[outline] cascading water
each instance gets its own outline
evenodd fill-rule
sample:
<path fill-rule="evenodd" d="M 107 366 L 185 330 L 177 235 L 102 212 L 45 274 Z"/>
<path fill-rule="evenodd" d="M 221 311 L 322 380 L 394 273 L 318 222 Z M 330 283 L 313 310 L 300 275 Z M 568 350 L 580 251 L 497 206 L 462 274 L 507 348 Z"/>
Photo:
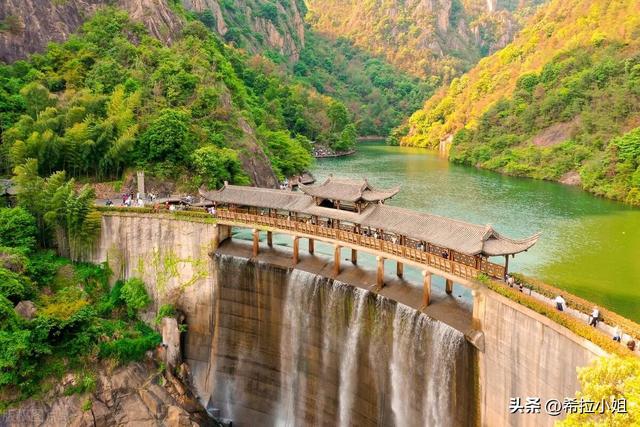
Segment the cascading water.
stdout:
<path fill-rule="evenodd" d="M 296 426 L 300 425 L 339 426 L 373 426 L 377 425 L 428 426 L 475 425 L 473 350 L 461 333 L 410 308 L 357 288 L 309 273 L 261 264 L 238 258 L 217 256 L 216 302 L 212 306 L 218 309 L 207 367 L 195 369 L 194 376 L 207 375 L 207 380 L 194 383 L 209 384 L 198 391 L 202 401 L 209 401 L 239 426 Z"/>

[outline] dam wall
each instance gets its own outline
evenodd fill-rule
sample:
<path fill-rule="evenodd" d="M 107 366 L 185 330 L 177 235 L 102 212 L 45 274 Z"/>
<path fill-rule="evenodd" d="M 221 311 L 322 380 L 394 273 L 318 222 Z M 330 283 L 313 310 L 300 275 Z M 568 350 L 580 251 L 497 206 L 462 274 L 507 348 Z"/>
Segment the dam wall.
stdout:
<path fill-rule="evenodd" d="M 562 403 L 565 398 L 573 398 L 580 387 L 577 378 L 577 368 L 588 365 L 591 360 L 606 353 L 589 341 L 580 337 L 549 319 L 513 301 L 487 289 L 477 291 L 474 300 L 474 326 L 484 332 L 484 351 L 478 353 L 480 393 L 479 397 L 482 417 L 482 425 L 494 427 L 511 426 L 525 427 L 552 426 L 562 416 L 550 416 L 545 409 L 545 404 L 550 400 L 557 400 Z M 523 406 L 529 397 L 540 398 L 540 413 L 510 413 L 510 398 L 520 398 Z"/>
<path fill-rule="evenodd" d="M 156 215 L 109 214 L 103 216 L 101 236 L 89 260 L 95 262 L 107 261 L 118 278 L 141 277 L 154 301 L 145 318 L 152 319 L 159 304 L 173 303 L 186 314 L 188 327 L 182 351 L 192 369 L 194 388 L 203 404 L 216 407 L 236 425 L 448 425 L 523 426 L 553 425 L 555 418 L 540 414 L 509 414 L 509 398 L 540 397 L 542 401 L 574 396 L 578 387 L 575 370 L 602 353 L 600 349 L 544 317 L 489 290 L 477 290 L 474 302 L 474 323 L 484 334 L 484 351 L 478 351 L 465 340 L 462 333 L 394 301 L 315 274 L 275 266 L 252 259 L 215 254 L 217 225 L 180 220 Z"/>

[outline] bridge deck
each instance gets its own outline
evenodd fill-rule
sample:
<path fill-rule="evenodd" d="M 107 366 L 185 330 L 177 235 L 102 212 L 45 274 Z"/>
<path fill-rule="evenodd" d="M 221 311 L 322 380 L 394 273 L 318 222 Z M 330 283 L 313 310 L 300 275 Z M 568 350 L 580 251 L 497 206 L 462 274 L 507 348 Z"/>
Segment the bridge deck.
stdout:
<path fill-rule="evenodd" d="M 375 237 L 367 236 L 342 228 L 330 228 L 302 221 L 279 216 L 257 215 L 249 213 L 224 210 L 217 210 L 214 216 L 221 224 L 279 232 L 317 240 L 365 251 L 374 255 L 396 260 L 411 265 L 452 280 L 467 287 L 472 289 L 476 286 L 474 282 L 481 274 L 486 274 L 492 277 L 501 278 L 504 272 L 504 268 L 486 261 L 480 268 L 475 268 L 457 260 L 451 260 L 430 252 L 395 243 Z"/>

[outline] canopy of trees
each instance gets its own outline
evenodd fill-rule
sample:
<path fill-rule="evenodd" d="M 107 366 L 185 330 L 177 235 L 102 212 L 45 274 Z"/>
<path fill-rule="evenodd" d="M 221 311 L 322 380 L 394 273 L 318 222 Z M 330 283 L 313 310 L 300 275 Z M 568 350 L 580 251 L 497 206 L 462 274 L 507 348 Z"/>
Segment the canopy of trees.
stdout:
<path fill-rule="evenodd" d="M 106 8 L 83 25 L 81 32 L 63 44 L 52 44 L 44 54 L 33 55 L 29 60 L 0 66 L 0 98 L 3 140 L 0 150 L 0 173 L 6 174 L 28 159 L 36 159 L 41 177 L 63 169 L 70 176 L 102 180 L 118 178 L 126 167 L 143 168 L 155 174 L 168 177 L 183 176 L 206 171 L 206 176 L 193 176 L 193 183 L 219 183 L 226 179 L 246 183 L 246 175 L 237 170 L 230 174 L 214 164 L 203 166 L 202 161 L 228 163 L 231 150 L 238 156 L 250 154 L 241 150 L 246 133 L 260 127 L 285 134 L 297 149 L 310 150 L 300 144 L 300 136 L 312 141 L 339 141 L 342 131 L 327 128 L 329 109 L 340 102 L 318 94 L 314 90 L 282 78 L 274 64 L 258 57 L 252 58 L 223 44 L 199 20 L 186 23 L 181 38 L 167 48 L 148 35 L 142 26 L 131 22 L 125 13 Z M 283 158 L 287 154 L 272 149 L 268 154 L 275 166 L 285 161 L 289 163 L 286 173 L 298 173 L 309 166 L 308 157 L 293 156 L 302 162 Z M 194 152 L 205 147 L 214 147 L 207 156 L 193 156 Z M 225 159 L 214 159 L 213 154 L 224 154 Z M 269 141 L 257 141 L 266 147 Z"/>

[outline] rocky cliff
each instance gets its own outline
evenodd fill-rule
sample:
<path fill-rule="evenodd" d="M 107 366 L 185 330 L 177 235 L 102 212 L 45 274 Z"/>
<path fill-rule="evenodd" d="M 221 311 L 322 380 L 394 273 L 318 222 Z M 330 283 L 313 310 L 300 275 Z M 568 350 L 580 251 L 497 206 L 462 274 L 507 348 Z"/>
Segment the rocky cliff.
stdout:
<path fill-rule="evenodd" d="M 446 80 L 458 73 L 467 69 L 482 57 L 503 47 L 514 37 L 520 27 L 519 17 L 543 0 L 410 0 L 406 1 L 392 0 L 379 0 L 367 2 L 335 0 L 309 0 L 310 23 L 316 30 L 334 37 L 347 37 L 357 45 L 377 54 L 383 55 L 392 63 L 407 71 L 420 76 L 438 75 Z"/>
<path fill-rule="evenodd" d="M 261 52 L 265 50 L 271 50 L 294 62 L 298 60 L 300 52 L 304 46 L 305 35 L 304 16 L 306 9 L 303 2 L 296 0 L 285 0 L 277 2 L 271 2 L 263 0 L 243 0 L 231 2 L 226 2 L 219 0 L 181 0 L 185 8 L 198 14 L 205 23 L 228 41 L 254 52 Z"/>
<path fill-rule="evenodd" d="M 0 60 L 11 62 L 25 57 L 31 53 L 42 51 L 50 41 L 65 41 L 70 35 L 78 29 L 85 19 L 102 6 L 114 4 L 127 11 L 133 19 L 143 22 L 154 36 L 165 42 L 170 42 L 174 39 L 181 27 L 181 20 L 172 11 L 164 0 L 119 0 L 115 2 L 104 0 L 69 0 L 65 1 L 47 0 L 3 0 L 0 4 Z"/>
<path fill-rule="evenodd" d="M 67 395 L 66 390 L 73 386 L 78 379 L 70 374 L 51 392 L 41 399 L 26 401 L 19 406 L 8 410 L 0 416 L 0 425 L 7 427 L 39 426 L 44 427 L 72 426 L 76 427 L 121 426 L 165 426 L 180 427 L 211 426 L 215 425 L 203 409 L 194 399 L 184 384 L 174 376 L 166 372 L 161 374 L 157 365 L 150 362 L 144 364 L 136 363 L 111 371 L 104 367 L 98 372 L 95 390 L 89 393 Z"/>
<path fill-rule="evenodd" d="M 102 6 L 114 5 L 127 11 L 133 19 L 144 23 L 152 35 L 168 44 L 175 39 L 182 26 L 182 20 L 171 8 L 166 0 L 71 0 L 64 1 L 47 0 L 3 0 L 0 4 L 0 60 L 11 62 L 25 57 L 31 53 L 42 51 L 49 42 L 65 40 L 80 27 L 84 20 Z M 304 44 L 304 5 L 294 0 L 273 3 L 261 0 L 244 0 L 231 3 L 218 0 L 182 0 L 184 8 L 197 14 L 212 29 L 229 41 L 255 52 L 267 49 L 296 61 Z"/>

